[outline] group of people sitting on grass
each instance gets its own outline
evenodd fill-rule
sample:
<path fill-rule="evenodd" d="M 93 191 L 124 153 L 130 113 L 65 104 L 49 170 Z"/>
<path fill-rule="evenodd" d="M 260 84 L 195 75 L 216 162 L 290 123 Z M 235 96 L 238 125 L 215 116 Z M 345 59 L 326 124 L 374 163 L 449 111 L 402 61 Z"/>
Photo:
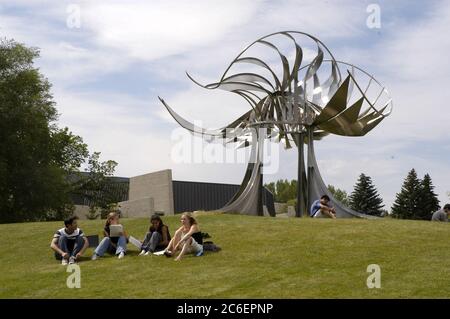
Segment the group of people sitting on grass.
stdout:
<path fill-rule="evenodd" d="M 119 214 L 115 212 L 111 212 L 108 216 L 103 231 L 104 237 L 95 250 L 91 260 L 95 260 L 107 253 L 115 255 L 120 259 L 124 258 L 127 250 L 127 244 L 132 238 L 140 250 L 140 256 L 147 255 L 162 251 L 165 256 L 170 257 L 174 257 L 178 261 L 184 256 L 188 254 L 193 254 L 200 257 L 203 253 L 203 236 L 200 230 L 196 219 L 188 213 L 181 214 L 181 225 L 176 231 L 173 238 L 171 237 L 168 226 L 164 224 L 159 215 L 152 215 L 150 222 L 151 224 L 142 243 L 128 235 L 124 229 L 117 235 L 111 237 L 111 225 L 120 225 Z M 62 265 L 72 264 L 76 262 L 84 253 L 89 246 L 88 240 L 77 224 L 78 217 L 74 216 L 69 218 L 64 221 L 65 227 L 60 229 L 55 233 L 50 246 L 55 252 L 55 257 L 61 260 Z M 310 211 L 310 216 L 316 218 L 336 218 L 336 211 L 330 204 L 330 197 L 324 194 L 320 199 L 315 201 L 312 205 Z M 447 221 L 450 214 L 450 204 L 446 204 L 443 209 L 434 213 L 432 217 L 432 221 Z"/>
<path fill-rule="evenodd" d="M 176 262 L 188 254 L 193 254 L 200 257 L 203 253 L 203 237 L 196 219 L 188 213 L 181 214 L 181 225 L 176 231 L 173 238 L 171 238 L 168 226 L 164 224 L 159 215 L 152 215 L 150 222 L 151 224 L 142 243 L 137 241 L 140 251 L 140 257 L 158 252 L 162 252 L 167 257 L 175 257 Z M 60 229 L 55 233 L 50 246 L 54 251 L 57 259 L 61 260 L 62 265 L 72 264 L 77 262 L 89 246 L 88 240 L 81 229 L 79 228 L 77 223 L 78 217 L 74 216 L 64 220 L 65 227 Z M 116 236 L 111 236 L 111 225 L 120 225 L 119 214 L 115 212 L 111 212 L 108 216 L 103 231 L 104 237 L 95 250 L 91 259 L 95 260 L 107 253 L 115 255 L 120 259 L 124 258 L 127 251 L 127 244 L 132 238 L 124 229 Z"/>

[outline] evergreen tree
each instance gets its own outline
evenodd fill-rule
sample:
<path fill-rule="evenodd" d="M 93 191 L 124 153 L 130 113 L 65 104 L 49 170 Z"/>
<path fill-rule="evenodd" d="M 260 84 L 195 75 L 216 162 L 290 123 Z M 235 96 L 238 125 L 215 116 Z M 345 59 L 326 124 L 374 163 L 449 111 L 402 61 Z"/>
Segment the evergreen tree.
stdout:
<path fill-rule="evenodd" d="M 382 209 L 384 206 L 383 201 L 378 193 L 378 192 L 372 182 L 371 178 L 365 174 L 361 174 L 358 180 L 350 197 L 350 207 L 354 210 L 366 214 L 370 215 L 381 216 L 383 212 Z"/>
<path fill-rule="evenodd" d="M 417 215 L 414 215 L 413 218 L 416 219 L 428 220 L 431 218 L 431 214 L 436 211 L 440 208 L 439 203 L 437 196 L 434 192 L 434 187 L 430 175 L 426 174 L 420 184 L 420 190 Z"/>
<path fill-rule="evenodd" d="M 421 189 L 421 183 L 414 168 L 408 174 L 404 182 L 402 187 L 401 192 L 396 195 L 396 199 L 393 205 L 392 210 L 392 215 L 397 218 L 404 219 L 414 219 L 414 216 L 418 216 L 420 208 L 419 205 Z"/>

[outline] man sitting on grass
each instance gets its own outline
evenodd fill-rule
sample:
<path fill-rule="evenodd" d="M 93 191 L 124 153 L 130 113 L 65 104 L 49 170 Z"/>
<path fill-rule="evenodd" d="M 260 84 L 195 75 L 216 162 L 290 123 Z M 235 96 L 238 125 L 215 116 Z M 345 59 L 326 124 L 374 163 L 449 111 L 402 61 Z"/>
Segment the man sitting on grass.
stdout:
<path fill-rule="evenodd" d="M 88 248 L 89 244 L 87 239 L 84 234 L 82 230 L 78 228 L 77 223 L 78 217 L 75 216 L 68 218 L 64 221 L 65 227 L 60 229 L 55 233 L 52 241 L 50 246 L 55 252 L 55 256 L 57 260 L 62 260 L 61 264 L 64 265 L 71 264 L 75 263 L 77 259 L 83 255 L 84 251 Z"/>
<path fill-rule="evenodd" d="M 320 200 L 317 200 L 312 204 L 310 212 L 310 216 L 316 218 L 324 218 L 329 217 L 333 219 L 336 219 L 336 212 L 334 208 L 330 206 L 330 200 L 329 196 L 325 195 L 323 195 Z"/>
<path fill-rule="evenodd" d="M 448 222 L 448 219 L 450 215 L 450 204 L 446 204 L 442 210 L 437 211 L 433 213 L 431 221 L 437 221 Z"/>

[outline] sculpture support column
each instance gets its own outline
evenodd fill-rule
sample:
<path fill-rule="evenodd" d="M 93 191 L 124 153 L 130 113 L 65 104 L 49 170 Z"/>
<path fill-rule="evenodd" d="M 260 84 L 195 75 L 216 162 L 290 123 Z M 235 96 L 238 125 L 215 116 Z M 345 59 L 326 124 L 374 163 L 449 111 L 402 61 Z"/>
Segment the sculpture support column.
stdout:
<path fill-rule="evenodd" d="M 264 198 L 264 193 L 263 178 L 263 174 L 262 170 L 263 168 L 263 164 L 261 161 L 260 166 L 260 175 L 258 191 L 258 214 L 260 216 L 264 216 L 264 210 L 263 206 Z"/>
<path fill-rule="evenodd" d="M 297 139 L 298 159 L 298 168 L 297 191 L 297 198 L 296 213 L 296 217 L 301 217 L 305 211 L 305 206 L 304 195 L 305 191 L 304 178 L 305 173 L 304 156 L 304 134 L 305 133 L 301 132 L 297 134 L 298 140 Z"/>
<path fill-rule="evenodd" d="M 308 147 L 307 168 L 307 191 L 306 206 L 308 210 L 309 210 L 312 204 L 313 199 L 312 196 L 312 192 L 314 176 L 315 172 L 314 171 L 314 167 L 311 158 L 312 153 L 311 152 L 311 147 L 314 142 L 313 135 L 314 128 L 312 127 L 308 127 L 307 133 L 308 143 Z"/>

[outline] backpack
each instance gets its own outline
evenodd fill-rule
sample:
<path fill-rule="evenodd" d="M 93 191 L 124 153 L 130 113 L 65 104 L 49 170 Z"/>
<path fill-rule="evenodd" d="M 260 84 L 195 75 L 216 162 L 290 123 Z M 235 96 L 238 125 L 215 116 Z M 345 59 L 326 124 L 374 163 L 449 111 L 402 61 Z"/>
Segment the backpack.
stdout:
<path fill-rule="evenodd" d="M 221 250 L 221 248 L 213 243 L 212 241 L 207 241 L 203 243 L 203 249 L 204 251 L 217 252 Z"/>

